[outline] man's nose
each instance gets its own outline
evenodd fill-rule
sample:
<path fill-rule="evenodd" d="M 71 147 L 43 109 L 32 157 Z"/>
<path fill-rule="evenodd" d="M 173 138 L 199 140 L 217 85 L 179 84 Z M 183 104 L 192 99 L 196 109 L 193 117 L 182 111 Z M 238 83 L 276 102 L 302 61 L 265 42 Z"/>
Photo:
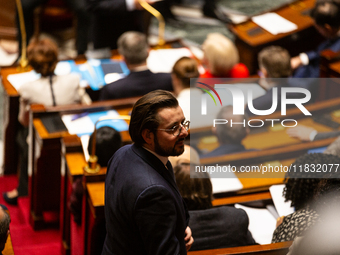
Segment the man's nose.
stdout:
<path fill-rule="evenodd" d="M 179 137 L 182 137 L 183 138 L 188 136 L 188 130 L 186 130 L 186 128 L 182 125 L 180 125 L 180 132 Z"/>

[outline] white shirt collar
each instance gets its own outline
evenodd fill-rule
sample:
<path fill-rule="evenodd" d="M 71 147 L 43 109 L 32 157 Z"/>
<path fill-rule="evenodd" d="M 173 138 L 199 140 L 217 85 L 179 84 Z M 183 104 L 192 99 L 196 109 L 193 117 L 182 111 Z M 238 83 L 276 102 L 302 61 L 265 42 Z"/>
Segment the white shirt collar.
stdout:
<path fill-rule="evenodd" d="M 150 152 L 154 155 L 159 159 L 160 159 L 162 163 L 166 166 L 166 165 L 168 161 L 168 157 L 161 156 L 147 148 L 143 146 L 143 148 Z"/>

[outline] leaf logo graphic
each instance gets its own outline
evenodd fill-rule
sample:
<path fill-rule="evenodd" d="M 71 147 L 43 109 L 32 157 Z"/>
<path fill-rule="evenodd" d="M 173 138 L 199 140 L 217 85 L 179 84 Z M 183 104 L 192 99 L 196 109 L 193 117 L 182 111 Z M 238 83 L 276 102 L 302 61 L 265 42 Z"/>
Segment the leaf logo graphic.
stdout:
<path fill-rule="evenodd" d="M 214 102 L 216 106 L 217 106 L 217 105 L 216 101 L 214 97 L 205 87 L 206 87 L 215 93 L 215 94 L 218 98 L 221 105 L 222 107 L 222 102 L 220 97 L 219 95 L 213 87 L 201 82 L 196 82 L 200 85 L 197 85 L 197 89 L 198 88 L 210 95 Z"/>

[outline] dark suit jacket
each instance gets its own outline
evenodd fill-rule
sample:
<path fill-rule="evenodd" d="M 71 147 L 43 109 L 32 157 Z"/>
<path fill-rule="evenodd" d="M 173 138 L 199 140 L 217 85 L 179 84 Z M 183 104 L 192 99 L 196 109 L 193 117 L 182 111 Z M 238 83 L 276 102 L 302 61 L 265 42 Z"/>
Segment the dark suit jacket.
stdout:
<path fill-rule="evenodd" d="M 224 248 L 256 244 L 248 228 L 249 222 L 248 216 L 244 210 L 226 206 L 223 206 L 204 210 L 189 211 L 190 217 L 189 227 L 191 228 L 194 241 L 190 251 L 209 249 Z"/>
<path fill-rule="evenodd" d="M 132 72 L 126 77 L 105 86 L 101 89 L 100 96 L 99 100 L 106 100 L 124 98 L 128 97 L 141 96 L 146 94 L 154 90 L 159 89 L 173 91 L 172 84 L 171 75 L 168 73 L 152 73 L 149 69 L 144 71 L 136 72 Z"/>
<path fill-rule="evenodd" d="M 317 49 L 315 51 L 305 52 L 308 56 L 309 60 L 309 64 L 308 65 L 299 67 L 295 72 L 294 75 L 295 78 L 319 78 L 320 72 L 320 67 L 319 69 L 320 61 L 320 57 L 321 51 L 326 50 L 324 49 L 329 49 L 335 52 L 336 52 L 340 51 L 340 37 L 337 37 L 337 38 L 330 40 L 329 39 L 319 45 Z"/>
<path fill-rule="evenodd" d="M 117 49 L 117 41 L 120 35 L 127 31 L 135 31 L 146 32 L 147 24 L 145 21 L 144 16 L 145 12 L 136 10 L 132 11 L 128 11 L 126 5 L 126 0 L 86 0 L 88 10 L 93 13 L 93 23 L 91 27 L 92 29 L 92 39 L 95 49 L 109 47 L 112 49 Z"/>
<path fill-rule="evenodd" d="M 229 154 L 241 152 L 248 151 L 242 144 L 225 144 L 220 146 L 214 150 L 206 154 L 201 155 L 201 158 L 203 158 L 219 156 L 227 154 Z M 252 150 L 254 149 L 249 149 Z"/>
<path fill-rule="evenodd" d="M 164 165 L 157 157 L 143 148 L 135 145 L 127 145 L 118 150 L 111 159 L 108 166 L 105 188 L 105 213 L 107 233 L 102 254 L 145 254 L 160 255 L 187 254 L 184 241 L 185 233 L 189 218 L 188 212 L 176 185 L 172 168 L 169 160 L 167 165 L 168 170 Z"/>

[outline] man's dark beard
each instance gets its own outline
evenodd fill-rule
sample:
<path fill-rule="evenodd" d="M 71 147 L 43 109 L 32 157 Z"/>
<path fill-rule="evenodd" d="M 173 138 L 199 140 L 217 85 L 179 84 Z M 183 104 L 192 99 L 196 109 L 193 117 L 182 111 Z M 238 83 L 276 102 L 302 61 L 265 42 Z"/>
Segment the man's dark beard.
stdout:
<path fill-rule="evenodd" d="M 177 156 L 181 155 L 184 151 L 184 143 L 182 147 L 176 147 L 177 142 L 185 141 L 184 140 L 184 138 L 179 139 L 176 143 L 174 147 L 170 147 L 166 149 L 162 148 L 159 143 L 157 137 L 156 133 L 154 136 L 155 149 L 155 153 L 159 154 L 158 155 L 166 157 L 171 156 Z"/>

